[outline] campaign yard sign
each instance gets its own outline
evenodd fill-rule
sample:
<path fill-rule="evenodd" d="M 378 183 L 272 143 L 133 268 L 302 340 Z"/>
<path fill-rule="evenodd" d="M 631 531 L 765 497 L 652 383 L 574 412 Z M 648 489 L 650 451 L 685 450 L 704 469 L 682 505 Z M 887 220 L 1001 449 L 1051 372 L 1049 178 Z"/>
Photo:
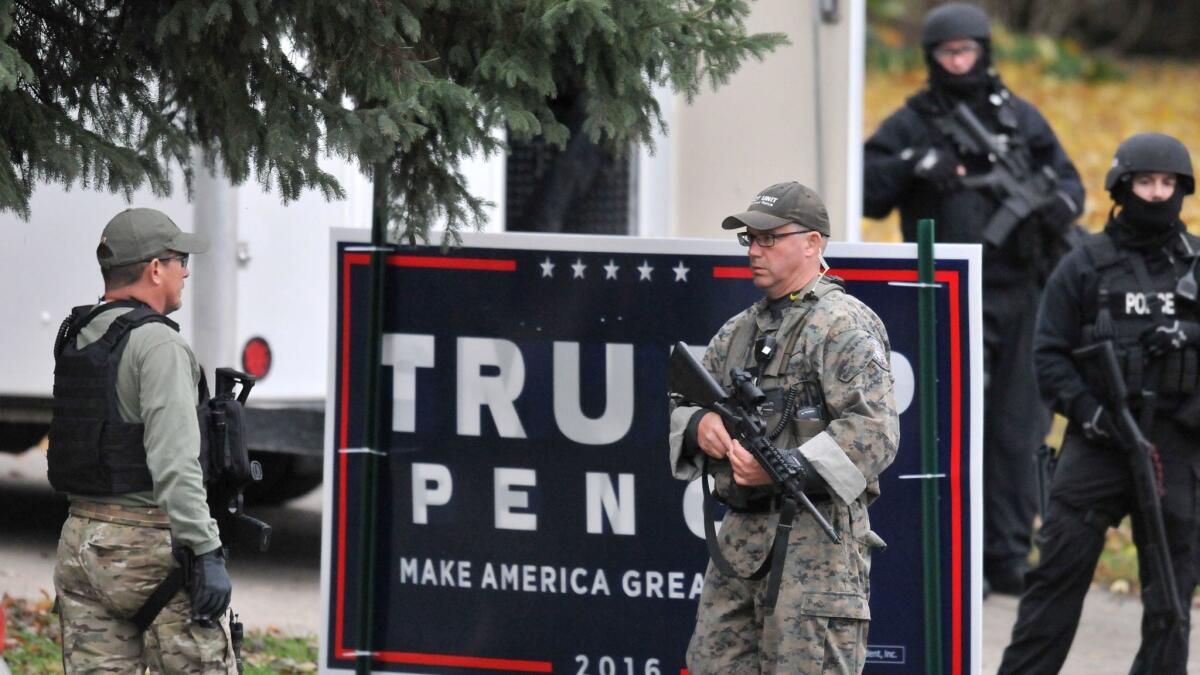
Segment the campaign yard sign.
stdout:
<path fill-rule="evenodd" d="M 590 675 L 656 675 L 686 673 L 684 658 L 707 565 L 699 484 L 675 481 L 668 468 L 666 365 L 670 345 L 679 340 L 701 349 L 725 320 L 762 296 L 749 279 L 744 250 L 732 242 L 515 234 L 466 236 L 462 248 L 401 248 L 387 255 L 379 417 L 383 447 L 363 449 L 370 253 L 364 250 L 361 231 L 345 230 L 335 236 L 324 531 L 322 669 L 349 673 L 364 646 L 358 617 L 364 537 L 360 499 L 364 451 L 378 451 L 372 669 L 381 672 L 438 673 L 527 672 Z M 873 527 L 889 544 L 873 558 L 868 673 L 916 673 L 924 670 L 921 522 L 921 484 L 933 480 L 939 487 L 941 615 L 946 673 L 976 672 L 979 666 L 981 326 L 978 247 L 939 245 L 936 277 L 940 471 L 926 476 L 921 470 L 914 382 L 917 348 L 915 245 L 833 244 L 826 255 L 836 276 L 882 317 L 891 338 L 902 438 L 897 460 L 882 478 L 882 497 L 870 508 Z"/>

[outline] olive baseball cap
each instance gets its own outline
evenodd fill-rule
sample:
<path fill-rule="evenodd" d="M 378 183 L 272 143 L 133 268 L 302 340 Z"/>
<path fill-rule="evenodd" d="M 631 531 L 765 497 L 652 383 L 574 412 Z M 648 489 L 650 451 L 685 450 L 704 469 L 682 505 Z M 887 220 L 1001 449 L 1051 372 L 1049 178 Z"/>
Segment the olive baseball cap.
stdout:
<path fill-rule="evenodd" d="M 723 220 L 722 227 L 728 230 L 746 228 L 762 231 L 769 231 L 790 223 L 794 223 L 829 237 L 831 232 L 827 210 L 820 197 L 811 189 L 793 181 L 773 185 L 763 190 L 753 199 L 747 211 L 730 216 Z"/>
<path fill-rule="evenodd" d="M 154 256 L 167 251 L 175 251 L 188 254 L 205 252 L 208 248 L 208 239 L 203 235 L 184 232 L 165 214 L 158 210 L 147 208 L 130 208 L 119 213 L 108 222 L 103 231 L 97 250 L 97 258 L 101 268 L 109 268 L 148 260 Z"/>

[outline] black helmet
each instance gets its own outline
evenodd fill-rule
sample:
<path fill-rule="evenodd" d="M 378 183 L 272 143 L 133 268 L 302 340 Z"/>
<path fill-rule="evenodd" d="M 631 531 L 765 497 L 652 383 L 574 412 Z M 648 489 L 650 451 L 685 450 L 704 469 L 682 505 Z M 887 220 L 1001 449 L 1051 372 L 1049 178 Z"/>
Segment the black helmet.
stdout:
<path fill-rule="evenodd" d="M 989 20 L 986 14 L 978 7 L 964 3 L 947 3 L 929 12 L 925 17 L 922 30 L 922 45 L 928 49 L 948 40 L 963 38 L 990 41 L 991 33 Z"/>
<path fill-rule="evenodd" d="M 1114 190 L 1120 182 L 1127 181 L 1132 174 L 1143 172 L 1160 172 L 1177 174 L 1184 189 L 1183 194 L 1192 194 L 1194 190 L 1194 179 L 1190 155 L 1186 147 L 1174 137 L 1159 133 L 1141 133 L 1130 137 L 1119 145 L 1113 159 L 1112 165 L 1106 176 L 1105 187 L 1115 198 L 1116 194 Z"/>

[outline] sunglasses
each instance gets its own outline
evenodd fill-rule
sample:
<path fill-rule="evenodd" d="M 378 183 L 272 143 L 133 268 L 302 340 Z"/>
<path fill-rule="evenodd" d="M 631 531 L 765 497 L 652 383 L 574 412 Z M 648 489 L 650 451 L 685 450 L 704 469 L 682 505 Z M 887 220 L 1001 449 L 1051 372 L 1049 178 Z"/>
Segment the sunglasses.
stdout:
<path fill-rule="evenodd" d="M 184 255 L 159 257 L 157 259 L 165 264 L 172 260 L 178 260 L 183 268 L 187 268 L 188 266 L 190 256 L 187 254 L 182 254 Z"/>

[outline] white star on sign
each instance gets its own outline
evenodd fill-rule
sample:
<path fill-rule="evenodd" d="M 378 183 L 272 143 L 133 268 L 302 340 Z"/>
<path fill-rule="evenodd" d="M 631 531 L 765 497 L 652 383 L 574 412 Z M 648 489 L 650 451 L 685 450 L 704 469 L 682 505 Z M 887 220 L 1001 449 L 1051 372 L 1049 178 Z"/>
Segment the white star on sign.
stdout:
<path fill-rule="evenodd" d="M 614 261 L 610 258 L 608 264 L 602 267 L 605 271 L 605 278 L 615 280 L 617 277 L 617 271 L 619 270 L 619 266 L 615 265 Z"/>
<path fill-rule="evenodd" d="M 678 282 L 680 281 L 687 282 L 687 275 L 691 268 L 686 268 L 681 260 L 676 267 L 672 268 L 675 274 L 675 281 Z"/>
<path fill-rule="evenodd" d="M 539 265 L 542 270 L 542 277 L 544 278 L 553 276 L 553 271 L 555 264 L 551 262 L 548 256 L 547 256 L 546 260 Z"/>
<path fill-rule="evenodd" d="M 650 281 L 651 279 L 651 274 L 654 269 L 652 266 L 649 266 L 648 261 L 644 259 L 643 265 L 636 268 L 639 272 L 639 281 L 643 280 Z"/>
<path fill-rule="evenodd" d="M 584 278 L 584 270 L 586 269 L 586 265 L 583 264 L 581 258 L 577 258 L 577 262 L 571 265 L 571 266 L 574 271 L 573 278 L 578 278 L 580 279 Z"/>

